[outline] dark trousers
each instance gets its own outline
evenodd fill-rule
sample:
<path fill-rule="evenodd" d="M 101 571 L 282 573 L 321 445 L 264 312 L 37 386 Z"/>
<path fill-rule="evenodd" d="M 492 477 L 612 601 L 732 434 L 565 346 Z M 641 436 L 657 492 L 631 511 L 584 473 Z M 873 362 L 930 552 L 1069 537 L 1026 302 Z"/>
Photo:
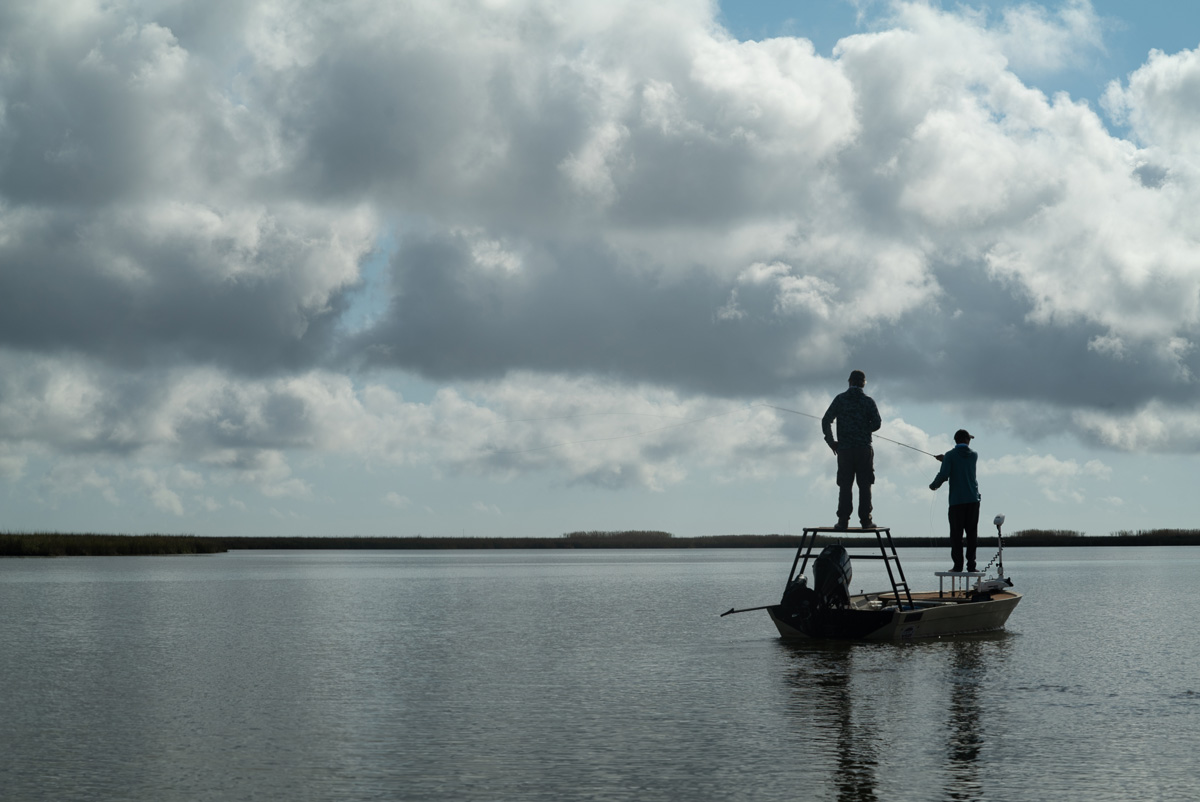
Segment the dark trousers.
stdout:
<path fill-rule="evenodd" d="M 871 520 L 872 506 L 871 486 L 874 482 L 873 459 L 873 448 L 869 446 L 839 446 L 837 457 L 838 468 L 837 475 L 837 484 L 839 488 L 839 499 L 837 515 L 839 520 L 848 520 L 853 510 L 852 487 L 857 484 L 859 491 L 859 513 L 860 523 Z"/>
<path fill-rule="evenodd" d="M 953 568 L 956 572 L 963 569 L 963 539 L 966 534 L 966 563 L 968 571 L 976 571 L 976 548 L 980 510 L 980 502 L 950 505 L 948 511 Z"/>

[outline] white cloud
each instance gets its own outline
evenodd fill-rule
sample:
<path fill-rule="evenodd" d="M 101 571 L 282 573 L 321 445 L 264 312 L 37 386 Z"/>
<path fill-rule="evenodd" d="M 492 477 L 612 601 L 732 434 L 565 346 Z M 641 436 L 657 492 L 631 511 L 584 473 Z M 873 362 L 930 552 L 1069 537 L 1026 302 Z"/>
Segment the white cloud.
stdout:
<path fill-rule="evenodd" d="M 134 476 L 142 486 L 143 491 L 149 498 L 156 508 L 177 516 L 184 516 L 184 507 L 178 494 L 168 486 L 164 477 L 146 468 L 134 470 Z"/>
<path fill-rule="evenodd" d="M 474 501 L 471 506 L 474 511 L 491 516 L 501 516 L 502 514 L 499 508 L 495 505 L 489 504 L 479 501 Z"/>
<path fill-rule="evenodd" d="M 123 505 L 113 476 L 104 474 L 94 466 L 79 458 L 68 458 L 56 462 L 40 479 L 40 495 L 43 502 L 54 507 L 64 500 L 73 498 L 85 492 L 96 492 L 110 505 L 115 507 Z"/>
<path fill-rule="evenodd" d="M 18 453 L 8 444 L 0 442 L 0 477 L 10 480 L 20 479 L 24 474 L 27 461 L 26 455 Z"/>
<path fill-rule="evenodd" d="M 1185 50 L 1175 54 L 1167 54 L 1159 50 L 1152 50 L 1146 63 L 1130 75 L 1126 85 L 1117 80 L 1110 83 L 1103 98 L 1104 107 L 1121 122 L 1128 124 L 1139 141 L 1149 148 L 1148 158 L 1160 155 L 1166 158 L 1165 167 L 1171 167 L 1171 157 L 1185 157 L 1186 161 L 1175 168 L 1182 170 L 1186 165 L 1188 173 L 1194 173 L 1196 157 L 1200 151 L 1194 133 L 1200 121 L 1200 50 Z"/>
<path fill-rule="evenodd" d="M 1105 447 L 1124 451 L 1141 452 L 1148 451 L 1193 453 L 1200 442 L 1200 423 L 1191 407 L 1180 408 L 1157 402 L 1153 402 L 1128 415 L 1112 414 L 1097 410 L 1079 410 L 1074 413 L 1074 424 Z"/>
<path fill-rule="evenodd" d="M 1113 470 L 1100 460 L 1089 460 L 1081 464 L 1075 460 L 1062 460 L 1050 455 L 1025 454 L 1021 455 L 1008 455 L 995 459 L 980 460 L 978 471 L 981 476 L 1015 475 L 1031 478 L 1047 499 L 1053 502 L 1063 502 L 1082 503 L 1087 496 L 1078 486 L 1078 479 L 1108 480 Z"/>
<path fill-rule="evenodd" d="M 1102 25 L 1089 0 L 1070 0 L 1051 13 L 1045 6 L 1026 3 L 1007 7 L 1001 12 L 1003 24 L 999 32 L 1000 46 L 1014 68 L 1019 70 L 1054 71 L 1073 65 L 1089 50 L 1103 50 Z"/>
<path fill-rule="evenodd" d="M 1048 479 L 1059 479 L 1078 476 L 1089 476 L 1097 478 L 1107 478 L 1112 472 L 1102 461 L 1090 460 L 1082 464 L 1074 460 L 1061 460 L 1051 455 L 1027 455 L 1009 455 L 996 459 L 980 460 L 979 472 L 984 475 L 1030 475 Z"/>
<path fill-rule="evenodd" d="M 412 504 L 411 499 L 394 491 L 390 491 L 382 498 L 382 502 L 386 505 L 398 509 L 408 509 Z"/>

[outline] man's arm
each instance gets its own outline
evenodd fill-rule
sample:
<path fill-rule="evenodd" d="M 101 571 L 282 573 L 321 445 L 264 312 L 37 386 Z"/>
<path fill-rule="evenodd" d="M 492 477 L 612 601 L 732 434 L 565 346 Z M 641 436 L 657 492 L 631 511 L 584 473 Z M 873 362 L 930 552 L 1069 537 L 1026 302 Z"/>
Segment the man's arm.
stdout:
<path fill-rule="evenodd" d="M 828 408 L 821 421 L 822 430 L 825 441 L 836 454 L 837 446 L 832 433 L 832 422 L 837 416 L 838 397 L 835 397 Z"/>
<path fill-rule="evenodd" d="M 935 491 L 946 481 L 949 476 L 949 462 L 943 459 L 939 472 L 932 483 L 929 485 L 930 489 Z"/>
<path fill-rule="evenodd" d="M 873 399 L 868 398 L 870 405 L 869 409 L 870 411 L 868 423 L 869 431 L 874 432 L 880 430 L 882 421 L 876 404 Z"/>

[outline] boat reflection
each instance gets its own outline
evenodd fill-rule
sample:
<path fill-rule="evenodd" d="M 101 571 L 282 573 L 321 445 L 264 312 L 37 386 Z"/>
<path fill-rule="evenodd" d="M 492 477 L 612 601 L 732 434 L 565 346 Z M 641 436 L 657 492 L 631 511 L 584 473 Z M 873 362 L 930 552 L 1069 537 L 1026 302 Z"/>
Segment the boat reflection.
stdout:
<path fill-rule="evenodd" d="M 787 658 L 786 681 L 790 691 L 786 706 L 795 729 L 792 735 L 806 749 L 805 762 L 812 767 L 814 780 L 841 802 L 867 802 L 892 795 L 880 785 L 894 792 L 897 786 L 928 789 L 928 798 L 959 802 L 985 799 L 980 757 L 987 744 L 988 719 L 995 721 L 1004 711 L 991 710 L 985 719 L 983 699 L 996 699 L 987 693 L 987 684 L 998 676 L 1008 650 L 1009 633 L 998 632 L 903 646 L 828 641 L 780 642 Z M 915 750 L 927 756 L 939 741 L 945 745 L 943 770 L 930 776 L 927 761 L 922 776 L 908 776 L 913 769 L 907 757 Z"/>
<path fill-rule="evenodd" d="M 861 705 L 857 716 L 852 684 L 855 665 L 855 652 L 879 648 L 861 644 L 815 641 L 811 643 L 781 643 L 781 647 L 789 651 L 794 661 L 795 670 L 788 679 L 796 695 L 788 709 L 801 714 L 796 720 L 797 725 L 809 729 L 811 747 L 816 754 L 824 753 L 835 759 L 834 781 L 839 802 L 864 802 L 876 799 L 879 739 L 873 719 L 875 711 Z"/>
<path fill-rule="evenodd" d="M 988 720 L 998 720 L 1003 711 L 991 710 L 991 716 L 985 717 L 981 694 L 988 682 L 997 676 L 1007 656 L 1009 639 L 1007 633 L 993 633 L 972 638 L 955 640 L 945 644 L 952 656 L 948 669 L 950 700 L 947 719 L 947 782 L 943 799 L 954 802 L 966 802 L 985 799 L 985 789 L 980 773 L 980 754 L 985 745 Z"/>

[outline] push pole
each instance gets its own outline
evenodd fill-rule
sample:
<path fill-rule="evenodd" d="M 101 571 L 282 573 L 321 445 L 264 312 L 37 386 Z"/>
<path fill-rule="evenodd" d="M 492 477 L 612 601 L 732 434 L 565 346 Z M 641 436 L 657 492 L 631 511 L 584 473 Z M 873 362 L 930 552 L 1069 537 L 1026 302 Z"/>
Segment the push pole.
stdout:
<path fill-rule="evenodd" d="M 747 612 L 765 609 L 775 606 L 776 605 L 765 605 L 756 607 L 740 609 L 736 609 L 732 608 L 724 613 L 721 613 L 719 617 L 723 617 L 727 615 Z"/>

